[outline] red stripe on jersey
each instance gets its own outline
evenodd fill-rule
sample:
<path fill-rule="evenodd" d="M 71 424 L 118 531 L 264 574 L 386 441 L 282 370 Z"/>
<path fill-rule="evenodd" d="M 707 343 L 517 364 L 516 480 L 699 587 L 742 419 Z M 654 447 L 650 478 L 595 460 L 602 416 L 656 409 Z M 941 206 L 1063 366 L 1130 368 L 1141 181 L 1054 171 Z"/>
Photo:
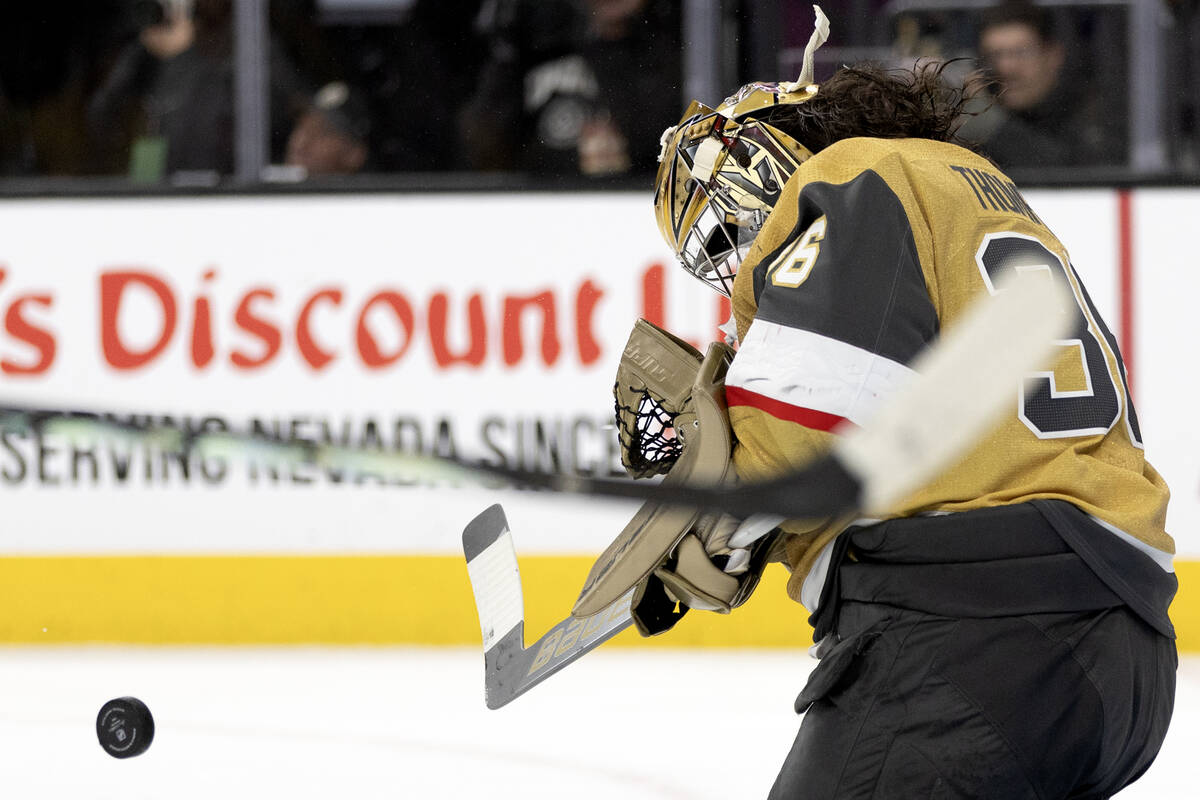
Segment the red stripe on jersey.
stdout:
<path fill-rule="evenodd" d="M 810 429 L 825 431 L 833 431 L 844 423 L 852 424 L 844 417 L 813 409 L 799 407 L 735 386 L 726 386 L 726 406 L 746 406 L 756 408 L 778 419 L 796 423 Z"/>

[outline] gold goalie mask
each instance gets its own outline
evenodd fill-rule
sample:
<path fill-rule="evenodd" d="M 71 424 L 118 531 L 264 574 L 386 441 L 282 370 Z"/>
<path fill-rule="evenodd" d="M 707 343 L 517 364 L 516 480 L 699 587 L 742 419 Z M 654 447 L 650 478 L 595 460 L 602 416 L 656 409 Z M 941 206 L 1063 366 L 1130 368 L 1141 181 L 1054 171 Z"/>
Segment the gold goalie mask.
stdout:
<path fill-rule="evenodd" d="M 810 149 L 760 118 L 774 106 L 803 103 L 815 96 L 820 88 L 812 82 L 814 52 L 828 37 L 828 20 L 816 5 L 816 28 L 805 50 L 803 71 L 795 83 L 748 83 L 714 109 L 693 101 L 678 125 L 668 128 L 662 136 L 654 201 L 656 220 L 661 233 L 687 271 L 726 296 L 731 295 L 734 275 L 786 182 L 799 165 L 812 156 Z"/>

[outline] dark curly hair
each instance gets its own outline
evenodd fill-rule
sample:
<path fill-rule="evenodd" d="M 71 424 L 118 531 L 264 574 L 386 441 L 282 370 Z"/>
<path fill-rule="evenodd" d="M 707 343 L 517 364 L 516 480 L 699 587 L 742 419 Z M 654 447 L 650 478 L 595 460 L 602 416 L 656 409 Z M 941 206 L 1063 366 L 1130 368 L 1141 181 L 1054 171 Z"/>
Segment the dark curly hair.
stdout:
<path fill-rule="evenodd" d="M 920 138 L 953 143 L 970 148 L 972 143 L 957 137 L 956 133 L 969 104 L 983 88 L 978 80 L 969 80 L 960 85 L 950 83 L 944 74 L 951 62 L 911 69 L 897 69 L 870 62 L 843 67 L 821 84 L 818 94 L 807 102 L 772 107 L 762 118 L 816 153 L 837 141 L 853 137 Z"/>

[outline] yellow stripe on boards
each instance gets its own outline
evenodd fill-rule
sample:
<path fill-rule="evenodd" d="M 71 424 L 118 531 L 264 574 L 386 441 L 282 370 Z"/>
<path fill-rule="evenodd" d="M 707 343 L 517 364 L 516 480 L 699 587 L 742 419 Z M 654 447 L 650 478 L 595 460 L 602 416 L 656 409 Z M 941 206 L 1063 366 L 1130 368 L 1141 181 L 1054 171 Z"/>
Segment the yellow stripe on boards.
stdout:
<path fill-rule="evenodd" d="M 473 625 L 476 639 L 479 635 L 464 561 L 461 557 L 361 556 L 99 556 L 95 557 L 23 557 L 0 559 L 0 584 L 8 598 L 0 628 L 0 640 L 14 642 L 96 642 L 241 644 L 260 643 L 465 643 Z"/>
<path fill-rule="evenodd" d="M 356 556 L 172 556 L 0 557 L 0 642 L 37 644 L 88 642 L 152 644 L 480 644 L 480 632 L 464 559 L 454 555 Z M 671 633 L 645 640 L 629 629 L 609 646 L 806 648 L 811 642 L 804 609 L 785 597 L 785 570 L 773 564 L 752 600 L 729 616 L 691 611 Z M 525 604 L 527 645 L 568 614 L 593 560 L 584 556 L 527 556 L 519 559 Z M 1171 612 L 1178 630 L 1180 650 L 1200 651 L 1200 589 L 1200 562 L 1182 561 L 1177 564 L 1181 588 Z"/>

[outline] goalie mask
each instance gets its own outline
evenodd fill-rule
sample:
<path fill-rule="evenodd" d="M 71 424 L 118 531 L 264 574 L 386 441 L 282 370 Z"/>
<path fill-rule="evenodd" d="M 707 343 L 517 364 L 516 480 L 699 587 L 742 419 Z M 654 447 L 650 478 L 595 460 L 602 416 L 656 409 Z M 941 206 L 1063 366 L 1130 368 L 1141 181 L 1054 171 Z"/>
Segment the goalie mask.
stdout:
<path fill-rule="evenodd" d="M 693 101 L 678 124 L 663 133 L 654 201 L 656 220 L 661 233 L 687 271 L 726 296 L 731 295 L 733 276 L 793 171 L 813 154 L 806 146 L 759 118 L 775 106 L 804 103 L 816 95 L 819 87 L 811 82 L 813 53 L 828 37 L 828 21 L 816 6 L 817 26 L 807 46 L 800 78 L 794 83 L 748 83 L 714 109 Z"/>

